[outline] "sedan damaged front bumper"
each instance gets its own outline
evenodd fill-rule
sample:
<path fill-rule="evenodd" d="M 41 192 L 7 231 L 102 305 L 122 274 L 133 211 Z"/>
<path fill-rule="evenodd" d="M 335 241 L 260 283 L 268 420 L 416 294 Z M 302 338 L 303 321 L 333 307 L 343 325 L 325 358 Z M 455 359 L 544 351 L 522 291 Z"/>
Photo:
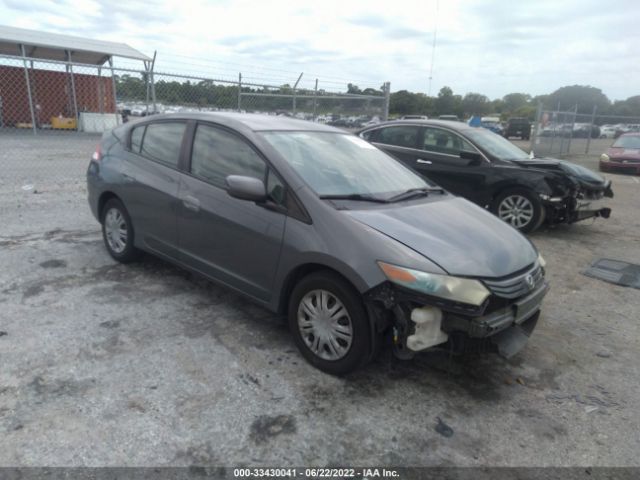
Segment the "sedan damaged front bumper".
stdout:
<path fill-rule="evenodd" d="M 540 313 L 541 304 L 549 289 L 548 283 L 543 279 L 531 292 L 514 300 L 499 299 L 500 308 L 484 308 L 480 311 L 466 311 L 458 305 L 436 304 L 433 300 L 396 287 L 387 285 L 382 288 L 369 292 L 366 303 L 371 306 L 371 301 L 383 302 L 384 308 L 378 308 L 378 332 L 383 330 L 382 324 L 391 325 L 394 353 L 400 358 L 410 358 L 417 352 L 433 348 L 446 351 L 453 354 L 474 353 L 497 353 L 506 358 L 510 358 L 522 349 L 536 326 Z M 380 321 L 385 312 L 392 316 L 385 322 Z"/>
<path fill-rule="evenodd" d="M 541 304 L 549 289 L 548 283 L 544 280 L 541 285 L 532 292 L 509 305 L 485 315 L 469 319 L 453 314 L 447 315 L 447 319 L 443 323 L 443 330 L 451 334 L 464 333 L 468 338 L 466 345 L 462 345 L 462 350 L 471 350 L 475 347 L 482 346 L 487 347 L 486 342 L 477 342 L 488 338 L 490 344 L 503 357 L 510 358 L 521 350 L 525 345 L 529 337 L 535 328 L 540 312 Z M 465 338 L 459 338 L 458 342 L 464 342 Z"/>

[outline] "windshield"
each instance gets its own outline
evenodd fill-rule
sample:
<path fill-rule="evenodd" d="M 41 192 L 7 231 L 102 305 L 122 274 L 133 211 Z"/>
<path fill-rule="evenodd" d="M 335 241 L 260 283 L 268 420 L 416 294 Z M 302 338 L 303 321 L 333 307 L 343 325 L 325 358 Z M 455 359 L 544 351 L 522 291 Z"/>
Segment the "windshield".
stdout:
<path fill-rule="evenodd" d="M 640 136 L 620 136 L 616 141 L 611 147 L 617 148 L 640 149 Z"/>
<path fill-rule="evenodd" d="M 261 134 L 319 196 L 334 195 L 366 195 L 380 197 L 389 197 L 412 188 L 424 188 L 430 186 L 426 181 L 377 148 L 360 138 L 346 134 L 327 132 L 266 132 Z"/>
<path fill-rule="evenodd" d="M 472 129 L 470 130 L 465 130 L 465 134 L 481 149 L 487 152 L 491 155 L 500 160 L 529 160 L 529 155 L 501 136 L 485 129 Z"/>

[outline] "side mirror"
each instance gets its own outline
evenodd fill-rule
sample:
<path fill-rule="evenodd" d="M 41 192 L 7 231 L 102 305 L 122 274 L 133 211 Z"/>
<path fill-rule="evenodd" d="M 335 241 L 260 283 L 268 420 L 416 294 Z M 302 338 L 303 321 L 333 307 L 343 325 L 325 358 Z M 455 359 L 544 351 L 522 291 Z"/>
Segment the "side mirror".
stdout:
<path fill-rule="evenodd" d="M 475 152 L 465 151 L 461 151 L 459 155 L 461 159 L 465 159 L 468 160 L 468 165 L 471 166 L 480 166 L 482 163 L 482 157 L 479 153 Z"/>
<path fill-rule="evenodd" d="M 227 193 L 231 196 L 239 199 L 257 202 L 261 202 L 266 201 L 267 197 L 266 188 L 264 182 L 258 179 L 252 177 L 235 175 L 226 176 L 226 182 L 228 186 Z"/>

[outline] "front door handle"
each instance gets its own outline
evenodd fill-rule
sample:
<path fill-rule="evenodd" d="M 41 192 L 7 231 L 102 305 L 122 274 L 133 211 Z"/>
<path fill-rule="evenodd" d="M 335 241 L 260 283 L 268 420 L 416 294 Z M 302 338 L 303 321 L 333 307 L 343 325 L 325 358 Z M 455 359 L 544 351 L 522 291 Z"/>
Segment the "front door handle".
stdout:
<path fill-rule="evenodd" d="M 425 160 L 420 158 L 421 159 L 417 159 L 416 162 L 422 164 L 426 164 L 431 165 L 432 163 L 433 162 L 429 160 Z"/>
<path fill-rule="evenodd" d="M 200 203 L 198 199 L 192 196 L 186 196 L 182 198 L 182 200 L 184 207 L 192 211 L 197 212 L 199 211 L 200 207 Z"/>

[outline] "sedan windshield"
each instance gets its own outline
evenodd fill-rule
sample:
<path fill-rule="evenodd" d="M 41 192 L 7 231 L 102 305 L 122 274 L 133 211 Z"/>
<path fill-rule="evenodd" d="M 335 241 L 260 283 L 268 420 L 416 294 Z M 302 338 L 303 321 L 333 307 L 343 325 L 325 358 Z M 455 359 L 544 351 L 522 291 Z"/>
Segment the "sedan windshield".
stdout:
<path fill-rule="evenodd" d="M 377 148 L 360 138 L 346 134 L 327 132 L 264 132 L 263 136 L 319 196 L 352 196 L 352 199 L 364 199 L 368 197 L 389 198 L 399 193 L 412 189 L 428 188 L 426 181 Z"/>
<path fill-rule="evenodd" d="M 501 136 L 488 130 L 479 128 L 465 130 L 465 135 L 471 139 L 478 147 L 500 160 L 509 161 L 528 160 L 529 156 L 522 150 Z"/>
<path fill-rule="evenodd" d="M 640 149 L 640 136 L 620 136 L 612 146 L 612 147 L 617 148 Z"/>

